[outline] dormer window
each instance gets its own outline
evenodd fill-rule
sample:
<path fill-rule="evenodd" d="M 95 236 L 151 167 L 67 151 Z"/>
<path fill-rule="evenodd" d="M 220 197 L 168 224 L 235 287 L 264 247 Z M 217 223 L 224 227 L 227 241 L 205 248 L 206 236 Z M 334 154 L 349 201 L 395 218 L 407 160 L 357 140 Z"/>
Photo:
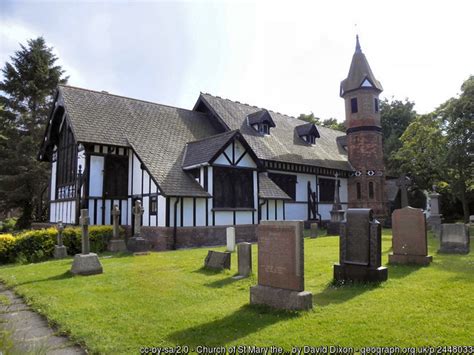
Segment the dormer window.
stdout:
<path fill-rule="evenodd" d="M 307 143 L 310 144 L 315 144 L 316 142 L 316 138 L 319 138 L 320 136 L 319 132 L 316 126 L 312 123 L 308 123 L 296 127 L 296 132 L 299 136 L 301 138 Z"/>
<path fill-rule="evenodd" d="M 270 135 L 270 128 L 276 126 L 270 114 L 267 110 L 261 110 L 251 114 L 247 116 L 247 123 L 262 135 Z"/>

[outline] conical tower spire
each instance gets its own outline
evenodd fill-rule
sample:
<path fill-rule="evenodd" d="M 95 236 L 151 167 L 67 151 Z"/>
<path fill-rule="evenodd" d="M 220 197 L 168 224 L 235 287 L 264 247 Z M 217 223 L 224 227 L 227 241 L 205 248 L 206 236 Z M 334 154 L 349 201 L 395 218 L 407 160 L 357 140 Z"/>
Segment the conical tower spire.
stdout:
<path fill-rule="evenodd" d="M 360 47 L 359 37 L 357 33 L 356 38 L 356 47 L 355 52 L 358 53 L 362 53 L 361 46 Z"/>

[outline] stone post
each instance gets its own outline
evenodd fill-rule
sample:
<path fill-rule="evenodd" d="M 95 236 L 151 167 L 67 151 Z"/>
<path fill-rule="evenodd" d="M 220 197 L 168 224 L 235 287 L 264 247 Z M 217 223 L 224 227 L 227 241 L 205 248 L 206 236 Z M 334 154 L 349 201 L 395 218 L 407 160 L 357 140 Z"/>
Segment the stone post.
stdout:
<path fill-rule="evenodd" d="M 398 178 L 396 183 L 399 188 L 400 188 L 401 196 L 401 208 L 403 208 L 408 207 L 409 203 L 408 200 L 408 196 L 407 189 L 412 183 L 411 179 L 406 176 L 401 176 L 403 177 Z"/>
<path fill-rule="evenodd" d="M 151 248 L 151 243 L 146 239 L 141 236 L 141 219 L 144 212 L 142 205 L 140 200 L 136 200 L 133 209 L 134 219 L 135 217 L 134 224 L 134 233 L 133 237 L 128 239 L 127 249 L 135 253 L 133 255 L 144 255 L 148 254 L 148 253 Z"/>
<path fill-rule="evenodd" d="M 236 251 L 235 250 L 235 228 L 233 227 L 227 227 L 226 230 L 226 241 L 227 251 L 232 252 Z"/>
<path fill-rule="evenodd" d="M 249 276 L 252 272 L 252 254 L 251 243 L 243 242 L 238 244 L 237 248 L 238 250 L 238 274 L 237 278 L 244 278 Z"/>
<path fill-rule="evenodd" d="M 427 220 L 427 223 L 431 230 L 439 237 L 441 233 L 442 215 L 440 214 L 439 201 L 440 194 L 435 191 L 432 191 L 434 192 L 429 194 L 430 202 L 430 215 Z"/>
<path fill-rule="evenodd" d="M 98 257 L 97 254 L 90 252 L 90 247 L 89 238 L 88 227 L 90 223 L 90 219 L 88 215 L 88 209 L 81 209 L 80 220 L 81 229 L 82 233 L 82 253 L 75 255 L 73 263 L 71 269 L 71 273 L 78 275 L 88 275 L 99 274 L 103 272 L 103 269 Z"/>
<path fill-rule="evenodd" d="M 111 240 L 109 241 L 107 249 L 112 252 L 122 252 L 127 250 L 127 248 L 124 240 L 120 238 L 119 221 L 120 216 L 121 212 L 118 206 L 119 205 L 114 205 L 114 206 L 111 213 L 112 214 L 113 228 L 113 236 Z"/>
<path fill-rule="evenodd" d="M 67 249 L 63 244 L 63 236 L 62 234 L 64 230 L 64 226 L 62 222 L 63 221 L 59 221 L 57 227 L 58 232 L 57 239 L 57 245 L 55 245 L 54 253 L 54 257 L 55 259 L 59 259 L 67 257 Z"/>
<path fill-rule="evenodd" d="M 338 175 L 336 172 L 335 177 L 335 185 L 334 202 L 332 208 L 330 212 L 331 219 L 327 226 L 327 235 L 338 235 L 339 233 L 340 225 L 344 218 L 345 211 L 342 208 L 339 191 L 340 188 L 339 183 Z"/>
<path fill-rule="evenodd" d="M 316 223 L 311 223 L 310 226 L 310 238 L 317 238 L 318 234 L 318 224 Z"/>
<path fill-rule="evenodd" d="M 134 218 L 135 218 L 134 225 L 134 237 L 139 237 L 141 233 L 141 226 L 142 216 L 144 212 L 144 210 L 141 204 L 141 200 L 136 200 L 133 210 Z"/>

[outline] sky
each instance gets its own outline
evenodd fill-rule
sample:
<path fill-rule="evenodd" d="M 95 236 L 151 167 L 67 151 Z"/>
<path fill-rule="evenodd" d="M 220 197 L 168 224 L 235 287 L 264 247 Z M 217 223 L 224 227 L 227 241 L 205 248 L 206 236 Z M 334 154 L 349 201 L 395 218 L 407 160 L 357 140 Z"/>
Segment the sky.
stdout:
<path fill-rule="evenodd" d="M 344 121 L 344 102 L 339 96 L 339 84 L 347 75 L 355 46 L 355 35 L 359 34 L 362 48 L 376 77 L 384 87 L 383 98 L 414 101 L 418 113 L 429 113 L 446 100 L 459 94 L 461 85 L 474 71 L 474 0 L 440 1 L 407 0 L 393 1 L 237 1 L 20 1 L 0 0 L 0 63 L 1 67 L 28 39 L 43 36 L 58 58 L 58 62 L 66 71 L 72 85 L 184 108 L 192 109 L 201 91 L 294 116 L 311 112 L 323 119 L 332 117 Z"/>

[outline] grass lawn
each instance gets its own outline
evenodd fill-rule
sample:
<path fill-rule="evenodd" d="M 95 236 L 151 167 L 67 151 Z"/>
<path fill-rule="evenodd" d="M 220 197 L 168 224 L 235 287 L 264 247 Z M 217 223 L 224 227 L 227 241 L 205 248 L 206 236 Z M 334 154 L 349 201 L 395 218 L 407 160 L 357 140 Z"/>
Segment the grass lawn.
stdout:
<path fill-rule="evenodd" d="M 474 255 L 437 255 L 438 241 L 430 235 L 429 248 L 434 260 L 430 267 L 389 266 L 389 280 L 379 285 L 348 285 L 337 287 L 332 286 L 332 264 L 338 261 L 338 237 L 325 237 L 305 240 L 305 288 L 313 293 L 314 310 L 307 312 L 295 313 L 271 310 L 267 308 L 249 306 L 249 287 L 257 283 L 256 276 L 236 281 L 231 278 L 237 271 L 237 255 L 232 255 L 232 270 L 218 273 L 201 269 L 208 248 L 153 253 L 147 256 L 134 257 L 126 255 L 101 257 L 105 274 L 85 277 L 69 275 L 71 259 L 26 265 L 5 266 L 0 268 L 0 278 L 28 300 L 36 310 L 44 314 L 63 331 L 94 353 L 138 353 L 141 346 L 157 346 L 189 345 L 228 346 L 235 345 L 280 346 L 290 351 L 293 345 L 335 345 L 356 347 L 377 346 L 410 346 L 473 345 L 474 323 Z M 385 230 L 383 238 L 383 262 L 386 263 L 391 246 L 390 230 Z M 254 270 L 257 270 L 257 246 L 253 245 Z"/>

